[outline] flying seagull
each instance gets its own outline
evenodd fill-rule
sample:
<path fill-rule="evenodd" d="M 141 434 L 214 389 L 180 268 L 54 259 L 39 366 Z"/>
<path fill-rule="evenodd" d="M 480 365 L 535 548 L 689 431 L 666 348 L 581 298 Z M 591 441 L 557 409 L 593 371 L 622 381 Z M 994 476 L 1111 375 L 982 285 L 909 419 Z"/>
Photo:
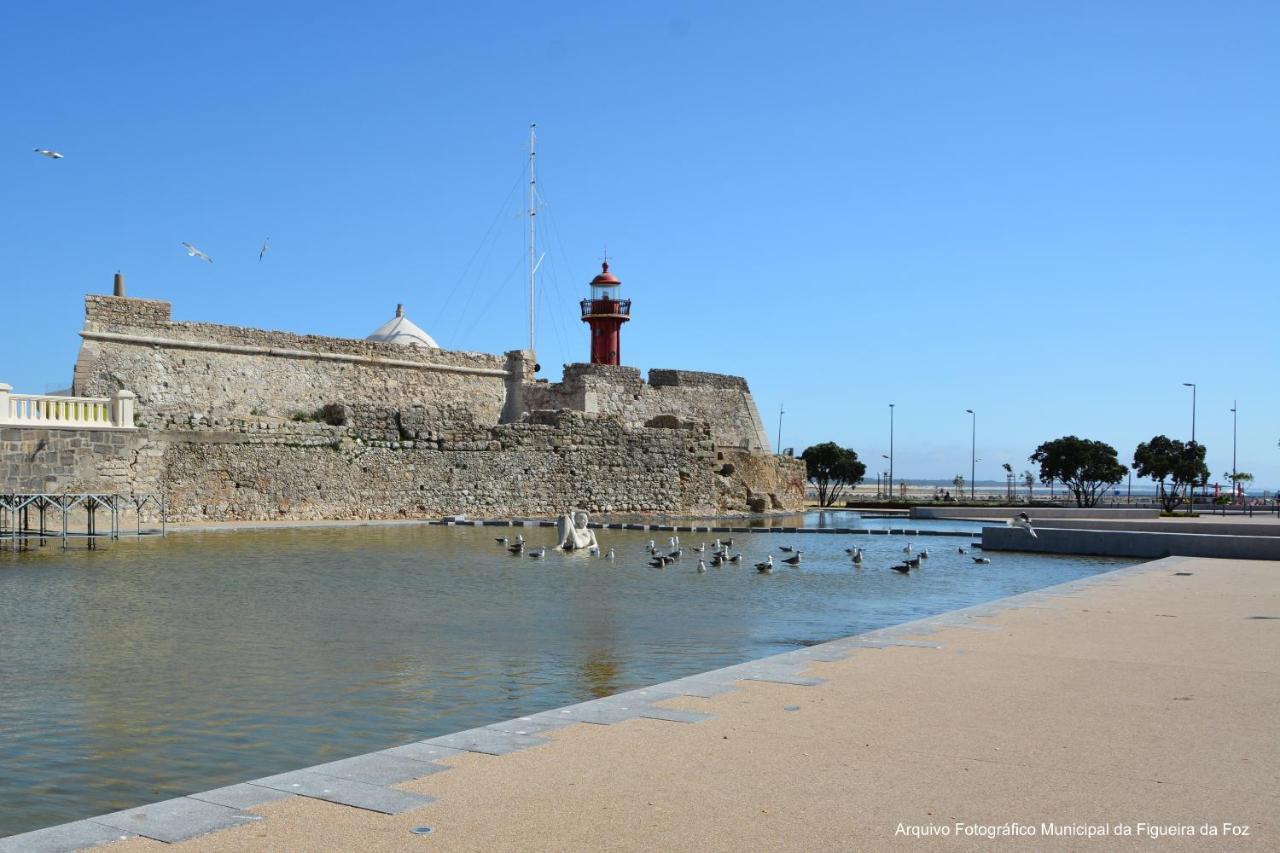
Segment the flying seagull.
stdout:
<path fill-rule="evenodd" d="M 1007 526 L 1024 529 L 1034 538 L 1038 537 L 1032 526 L 1031 520 L 1027 513 L 1021 512 L 1007 521 Z"/>
<path fill-rule="evenodd" d="M 270 239 L 268 236 L 264 241 L 260 250 L 258 260 L 260 262 L 268 251 L 270 246 Z"/>
<path fill-rule="evenodd" d="M 56 160 L 57 159 L 62 159 L 64 155 L 56 151 L 48 149 L 34 148 L 33 151 L 38 154 L 47 158 Z"/>
<path fill-rule="evenodd" d="M 198 258 L 207 262 L 212 263 L 212 259 L 206 254 L 189 243 L 184 241 L 180 243 L 187 251 L 189 256 L 192 257 Z"/>

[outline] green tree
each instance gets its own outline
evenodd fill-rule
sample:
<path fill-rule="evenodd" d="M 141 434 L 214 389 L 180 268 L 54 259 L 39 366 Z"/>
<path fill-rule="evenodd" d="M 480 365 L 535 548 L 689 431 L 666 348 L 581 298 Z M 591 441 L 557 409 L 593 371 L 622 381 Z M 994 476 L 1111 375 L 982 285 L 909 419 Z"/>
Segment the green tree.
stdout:
<path fill-rule="evenodd" d="M 1033 503 L 1033 491 L 1036 480 L 1035 475 L 1030 471 L 1028 470 L 1023 472 L 1022 478 L 1028 492 L 1028 503 Z"/>
<path fill-rule="evenodd" d="M 1256 478 L 1249 472 L 1236 472 L 1234 475 L 1229 473 L 1225 474 L 1225 478 L 1232 481 L 1234 485 L 1246 486 Z"/>
<path fill-rule="evenodd" d="M 1206 447 L 1202 444 L 1171 439 L 1163 435 L 1156 435 L 1148 442 L 1140 443 L 1135 451 L 1133 459 L 1135 473 L 1142 477 L 1149 477 L 1158 484 L 1160 501 L 1165 512 L 1172 512 L 1187 498 L 1193 487 L 1207 483 L 1210 473 L 1205 461 Z"/>
<path fill-rule="evenodd" d="M 957 500 L 962 497 L 964 488 L 966 481 L 962 474 L 957 474 L 953 480 L 953 485 L 957 492 Z"/>
<path fill-rule="evenodd" d="M 808 480 L 817 487 L 820 506 L 831 506 L 839 497 L 846 486 L 855 486 L 863 480 L 867 468 L 852 449 L 840 447 L 832 441 L 808 447 L 801 456 L 805 463 Z"/>
<path fill-rule="evenodd" d="M 1115 448 L 1101 441 L 1084 439 L 1074 436 L 1066 436 L 1040 445 L 1028 459 L 1039 465 L 1041 481 L 1047 484 L 1058 479 L 1072 492 L 1078 507 L 1091 507 L 1095 505 L 1108 485 L 1119 483 L 1129 469 L 1120 463 Z"/>

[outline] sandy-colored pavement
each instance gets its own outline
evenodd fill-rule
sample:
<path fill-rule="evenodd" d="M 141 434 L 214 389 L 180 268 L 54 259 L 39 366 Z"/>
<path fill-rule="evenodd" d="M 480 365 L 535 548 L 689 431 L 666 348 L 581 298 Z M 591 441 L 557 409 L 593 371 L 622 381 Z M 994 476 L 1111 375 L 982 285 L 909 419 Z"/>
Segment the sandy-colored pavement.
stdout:
<path fill-rule="evenodd" d="M 918 639 L 941 647 L 862 649 L 843 661 L 812 664 L 809 673 L 828 680 L 814 687 L 742 681 L 739 690 L 710 699 L 681 698 L 662 704 L 716 715 L 696 725 L 644 719 L 608 726 L 581 724 L 553 732 L 549 744 L 498 757 L 468 753 L 447 760 L 453 769 L 398 786 L 440 800 L 394 817 L 299 797 L 254 808 L 266 819 L 171 846 L 194 851 L 659 850 L 1280 850 L 1280 563 L 1174 558 L 1149 564 L 1144 571 L 1103 576 L 1079 592 L 1016 606 Z M 1105 837 L 1044 836 L 1042 824 L 1106 827 Z M 967 834 L 956 826 L 1033 828 L 1036 834 L 1010 838 Z M 102 848 L 118 853 L 169 848 L 158 842 L 137 838 Z M 1194 833 L 1152 837 L 1152 825 Z M 429 836 L 409 833 L 430 825 Z"/>

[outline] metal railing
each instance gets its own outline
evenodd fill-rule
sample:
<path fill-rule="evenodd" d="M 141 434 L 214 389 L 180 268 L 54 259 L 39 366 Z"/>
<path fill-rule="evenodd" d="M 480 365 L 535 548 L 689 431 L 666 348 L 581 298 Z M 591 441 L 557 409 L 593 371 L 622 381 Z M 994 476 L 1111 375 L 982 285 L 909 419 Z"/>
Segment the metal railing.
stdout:
<path fill-rule="evenodd" d="M 0 426 L 38 428 L 113 429 L 133 429 L 134 393 L 122 389 L 109 398 L 98 398 L 24 394 L 13 394 L 9 384 L 0 383 Z"/>
<path fill-rule="evenodd" d="M 615 300 L 602 299 L 602 300 L 585 299 L 580 301 L 582 317 L 615 315 L 630 316 L 631 299 Z"/>

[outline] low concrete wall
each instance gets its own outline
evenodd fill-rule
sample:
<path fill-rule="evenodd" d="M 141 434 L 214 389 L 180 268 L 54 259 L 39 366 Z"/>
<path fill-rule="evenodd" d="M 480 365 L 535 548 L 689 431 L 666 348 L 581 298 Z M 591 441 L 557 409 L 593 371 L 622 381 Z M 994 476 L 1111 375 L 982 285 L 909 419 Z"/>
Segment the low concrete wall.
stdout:
<path fill-rule="evenodd" d="M 1264 520 L 1253 522 L 1206 521 L 1171 519 L 1149 520 L 1123 520 L 1102 519 L 1088 521 L 1087 527 L 1094 530 L 1202 534 L 1224 536 L 1265 536 L 1280 537 L 1280 523 Z M 1083 526 L 1069 519 L 1046 518 L 1042 520 L 1033 517 L 1033 523 L 1037 531 L 1048 528 L 1067 529 Z"/>
<path fill-rule="evenodd" d="M 1146 558 L 1178 556 L 1243 559 L 1280 560 L 1280 536 L 1209 535 L 1196 533 L 1174 533 L 1110 530 L 1039 528 L 1037 537 L 1032 537 L 1024 530 L 1006 527 L 984 527 L 982 531 L 982 546 L 984 551 L 1016 551 L 1038 553 Z"/>
<path fill-rule="evenodd" d="M 1006 520 L 1021 511 L 1026 511 L 1034 519 L 1159 519 L 1159 509 L 1068 508 L 1042 507 L 1023 508 L 1013 507 L 912 507 L 910 513 L 912 518 L 931 519 L 969 519 L 980 520 L 993 519 Z"/>

